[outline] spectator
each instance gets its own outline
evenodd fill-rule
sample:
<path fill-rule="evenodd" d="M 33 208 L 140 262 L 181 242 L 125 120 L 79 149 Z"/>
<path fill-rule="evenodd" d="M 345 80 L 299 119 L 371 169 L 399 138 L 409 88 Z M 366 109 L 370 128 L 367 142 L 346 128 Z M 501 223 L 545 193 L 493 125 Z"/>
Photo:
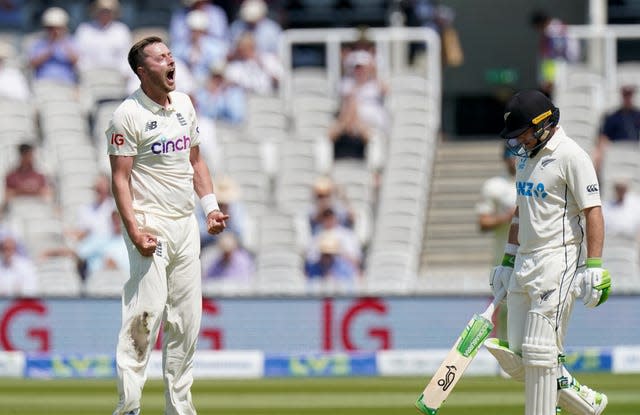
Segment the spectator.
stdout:
<path fill-rule="evenodd" d="M 17 167 L 8 173 L 5 179 L 5 195 L 4 199 L 5 207 L 10 207 L 12 200 L 18 197 L 33 197 L 40 198 L 46 202 L 52 201 L 52 192 L 47 177 L 36 169 L 34 158 L 35 149 L 31 144 L 23 143 L 18 146 L 19 158 Z"/>
<path fill-rule="evenodd" d="M 21 255 L 17 252 L 17 241 L 13 236 L 6 234 L 0 241 L 0 296 L 11 297 L 35 297 L 38 293 L 38 281 L 35 266 L 29 258 Z"/>
<path fill-rule="evenodd" d="M 189 12 L 186 17 L 186 23 L 189 29 L 189 35 L 185 41 L 174 44 L 173 49 L 174 56 L 186 63 L 195 79 L 198 84 L 203 84 L 207 78 L 211 67 L 225 62 L 228 52 L 228 48 L 227 43 L 219 39 L 209 36 L 207 31 L 210 24 L 207 15 L 204 11 L 196 9 Z"/>
<path fill-rule="evenodd" d="M 44 35 L 37 39 L 29 50 L 29 63 L 34 72 L 33 77 L 38 80 L 48 80 L 60 83 L 73 85 L 78 83 L 77 66 L 79 55 L 75 44 L 72 38 L 68 33 L 68 26 L 69 16 L 64 9 L 57 7 L 50 7 L 43 13 L 41 21 L 42 25 L 45 29 Z"/>
<path fill-rule="evenodd" d="M 374 58 L 372 54 L 364 50 L 356 50 L 346 55 L 345 64 L 347 72 L 340 85 L 340 95 L 343 101 L 351 97 L 354 99 L 359 118 L 367 125 L 381 132 L 388 133 L 389 127 L 389 115 L 383 103 L 388 92 L 388 85 L 377 78 Z"/>
<path fill-rule="evenodd" d="M 444 64 L 451 66 L 458 66 L 462 64 L 464 57 L 457 32 L 454 26 L 455 12 L 451 7 L 442 4 L 437 0 L 399 0 L 400 6 L 407 16 L 407 26 L 427 27 L 434 30 L 440 35 L 441 41 L 442 60 Z M 418 58 L 422 58 L 424 54 L 424 45 L 420 44 L 411 44 L 410 55 L 411 62 L 415 62 Z"/>
<path fill-rule="evenodd" d="M 74 251 L 80 263 L 79 269 L 85 271 L 81 274 L 84 279 L 89 278 L 95 272 L 99 270 L 120 270 L 127 274 L 129 273 L 129 264 L 127 251 L 123 236 L 122 227 L 122 223 L 118 212 L 114 206 L 110 213 L 110 229 L 108 233 L 94 233 L 80 242 L 76 247 Z"/>
<path fill-rule="evenodd" d="M 240 244 L 244 244 L 246 240 L 247 218 L 245 207 L 241 200 L 240 190 L 236 182 L 230 176 L 224 176 L 215 181 L 216 195 L 220 210 L 231 217 L 226 220 L 225 233 L 233 233 Z M 198 212 L 202 247 L 207 246 L 217 242 L 219 235 L 212 235 L 207 233 L 206 222 L 204 215 L 201 210 Z"/>
<path fill-rule="evenodd" d="M 578 59 L 580 51 L 579 45 L 576 40 L 567 38 L 567 26 L 561 19 L 552 17 L 544 11 L 537 10 L 532 13 L 530 22 L 532 26 L 539 34 L 538 59 L 538 76 L 539 88 L 548 96 L 552 95 L 556 74 L 556 60 L 564 60 L 569 62 L 573 62 Z"/>
<path fill-rule="evenodd" d="M 605 117 L 592 157 L 597 171 L 601 174 L 601 169 L 608 146 L 613 142 L 620 142 L 625 141 L 638 142 L 640 139 L 640 110 L 634 104 L 634 97 L 636 90 L 635 86 L 625 85 L 620 90 L 622 103 L 619 108 Z"/>
<path fill-rule="evenodd" d="M 243 122 L 245 118 L 246 106 L 246 97 L 244 89 L 239 86 L 231 84 L 225 78 L 225 65 L 214 65 L 210 69 L 208 78 L 203 87 L 197 90 L 195 94 L 195 102 L 199 115 L 217 121 L 225 122 L 231 124 L 239 124 Z"/>
<path fill-rule="evenodd" d="M 366 154 L 366 147 L 371 135 L 370 128 L 360 119 L 357 106 L 357 102 L 353 96 L 348 96 L 342 103 L 337 119 L 329 128 L 329 137 L 333 144 L 333 152 L 334 160 L 347 159 L 354 159 L 364 161 Z"/>
<path fill-rule="evenodd" d="M 109 236 L 112 231 L 112 220 L 111 216 L 115 207 L 115 203 L 111 194 L 109 177 L 101 175 L 96 178 L 93 189 L 94 191 L 94 200 L 80 207 L 77 214 L 75 229 L 72 230 L 70 236 L 72 240 L 79 241 L 91 236 Z"/>
<path fill-rule="evenodd" d="M 341 226 L 349 228 L 353 228 L 354 218 L 353 213 L 344 201 L 340 200 L 333 180 L 325 176 L 317 178 L 313 185 L 312 191 L 313 201 L 308 213 L 308 217 L 311 234 L 314 235 L 320 232 L 323 218 L 323 212 L 328 209 L 332 210 Z"/>
<path fill-rule="evenodd" d="M 184 7 L 177 10 L 172 14 L 169 26 L 169 31 L 170 41 L 172 45 L 182 44 L 189 41 L 189 30 L 186 22 L 188 13 L 194 10 L 198 10 L 204 12 L 207 16 L 208 26 L 207 31 L 208 35 L 220 41 L 227 43 L 229 42 L 229 25 L 228 18 L 223 9 L 207 0 L 183 0 L 182 2 Z"/>
<path fill-rule="evenodd" d="M 245 285 L 250 282 L 255 272 L 255 266 L 254 261 L 249 252 L 243 248 L 239 246 L 237 238 L 234 234 L 225 232 L 220 237 L 216 245 L 220 251 L 219 255 L 215 258 L 207 269 L 205 274 L 205 278 L 211 280 L 221 280 Z"/>
<path fill-rule="evenodd" d="M 614 192 L 614 197 L 608 200 L 603 203 L 603 213 L 605 220 L 605 227 L 607 235 L 613 235 L 626 236 L 635 239 L 640 237 L 640 217 L 638 213 L 640 210 L 640 196 L 636 193 L 630 191 L 631 177 L 623 175 L 618 175 L 612 179 Z"/>
<path fill-rule="evenodd" d="M 245 33 L 251 33 L 256 40 L 258 53 L 270 54 L 276 56 L 279 54 L 279 44 L 282 31 L 282 27 L 276 22 L 267 16 L 268 7 L 264 0 L 244 0 L 241 5 L 239 12 L 239 18 L 233 21 L 230 28 L 231 37 L 231 41 L 234 46 L 238 43 Z"/>
<path fill-rule="evenodd" d="M 124 23 L 116 20 L 120 6 L 118 0 L 94 0 L 91 9 L 92 20 L 80 23 L 74 36 L 79 55 L 78 67 L 81 71 L 99 68 L 111 68 L 116 69 L 122 73 L 124 79 L 128 79 L 130 70 L 127 61 L 127 57 L 129 46 L 132 42 L 132 36 L 130 28 Z"/>
<path fill-rule="evenodd" d="M 502 156 L 505 166 L 505 174 L 493 177 L 484 182 L 481 192 L 481 200 L 476 206 L 477 222 L 481 231 L 486 232 L 492 231 L 494 246 L 491 265 L 496 266 L 502 263 L 504 247 L 507 242 L 509 230 L 516 205 L 516 189 L 515 178 L 517 157 L 505 146 Z M 498 305 L 496 317 L 496 332 L 499 338 L 507 338 L 507 310 L 506 301 Z"/>
<path fill-rule="evenodd" d="M 476 206 L 477 222 L 481 231 L 485 232 L 492 231 L 494 234 L 494 248 L 492 264 L 497 266 L 501 262 L 504 248 L 507 238 L 510 225 L 515 208 L 516 198 L 516 191 L 515 178 L 517 157 L 512 154 L 508 148 L 505 148 L 502 155 L 505 166 L 505 174 L 493 177 L 484 182 L 481 192 L 481 200 Z"/>
<path fill-rule="evenodd" d="M 339 247 L 339 251 L 353 266 L 357 270 L 361 270 L 362 252 L 362 248 L 355 232 L 351 229 L 341 225 L 335 212 L 331 208 L 327 208 L 321 212 L 321 220 L 318 233 L 312 237 L 311 241 L 308 248 L 306 258 L 308 262 L 316 262 L 320 257 L 320 243 L 322 240 L 322 234 L 329 231 L 338 239 Z"/>
<path fill-rule="evenodd" d="M 23 0 L 0 0 L 0 26 L 4 29 L 23 29 L 25 24 L 27 21 L 27 3 Z"/>
<path fill-rule="evenodd" d="M 356 279 L 359 273 L 353 262 L 344 257 L 341 253 L 340 238 L 332 231 L 325 231 L 318 236 L 318 246 L 319 256 L 314 259 L 308 259 L 305 263 L 305 273 L 309 279 L 310 287 L 320 285 L 316 283 L 333 285 L 351 292 L 355 287 Z"/>
<path fill-rule="evenodd" d="M 241 35 L 237 42 L 236 47 L 230 58 L 229 63 L 225 72 L 225 77 L 234 84 L 242 87 L 248 92 L 263 95 L 271 95 L 277 90 L 280 81 L 283 75 L 284 70 L 276 55 L 261 52 L 256 49 L 256 42 L 253 34 L 248 32 Z"/>
<path fill-rule="evenodd" d="M 0 85 L 3 85 L 0 89 L 0 98 L 25 102 L 30 99 L 31 94 L 27 80 L 22 70 L 10 64 L 10 60 L 14 57 L 15 51 L 11 45 L 0 40 Z"/>

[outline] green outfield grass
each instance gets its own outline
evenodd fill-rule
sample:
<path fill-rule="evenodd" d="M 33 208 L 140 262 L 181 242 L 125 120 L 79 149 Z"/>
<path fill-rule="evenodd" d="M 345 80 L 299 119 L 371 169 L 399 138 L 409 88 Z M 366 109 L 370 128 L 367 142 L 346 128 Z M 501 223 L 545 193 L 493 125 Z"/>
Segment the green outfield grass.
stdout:
<path fill-rule="evenodd" d="M 307 378 L 303 379 L 223 380 L 204 380 L 196 382 L 193 393 L 199 415 L 376 415 L 417 414 L 412 404 L 423 388 L 427 379 L 421 378 Z M 98 415 L 111 414 L 115 400 L 115 380 L 28 380 L 0 379 L 0 415 Z M 519 415 L 523 413 L 523 389 L 521 384 L 494 377 L 469 377 L 462 379 L 440 411 L 438 415 L 466 415 L 470 414 Z M 640 375 L 591 374 L 579 376 L 581 381 L 607 393 L 611 402 L 605 414 L 618 415 L 638 415 L 640 406 Z M 163 411 L 163 393 L 161 381 L 149 381 L 145 389 L 142 415 L 161 415 Z"/>

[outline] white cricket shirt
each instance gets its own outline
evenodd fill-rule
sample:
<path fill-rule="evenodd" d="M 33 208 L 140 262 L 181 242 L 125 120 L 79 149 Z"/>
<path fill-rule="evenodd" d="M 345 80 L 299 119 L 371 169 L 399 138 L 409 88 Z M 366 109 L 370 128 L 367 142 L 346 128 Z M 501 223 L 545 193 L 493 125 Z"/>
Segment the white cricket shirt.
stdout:
<path fill-rule="evenodd" d="M 134 211 L 169 217 L 180 217 L 190 215 L 194 208 L 193 169 L 190 162 L 190 148 L 199 145 L 199 134 L 195 111 L 190 99 L 186 94 L 175 91 L 169 94 L 171 107 L 166 109 L 152 100 L 139 88 L 123 102 L 115 111 L 106 132 L 108 143 L 108 154 L 120 156 L 135 156 L 131 176 L 131 183 Z"/>
<path fill-rule="evenodd" d="M 503 214 L 513 210 L 516 204 L 516 197 L 515 182 L 512 177 L 497 176 L 489 179 L 484 183 L 481 192 L 481 199 L 476 205 L 476 213 L 479 215 L 492 214 L 490 215 Z M 505 223 L 494 228 L 494 264 L 501 264 L 504 253 L 504 248 L 508 238 L 508 234 L 511 223 Z"/>
<path fill-rule="evenodd" d="M 578 144 L 567 136 L 562 128 L 558 127 L 555 133 L 534 158 L 521 158 L 517 163 L 516 183 L 517 203 L 519 210 L 519 253 L 530 253 L 545 249 L 551 249 L 573 244 L 582 244 L 585 234 L 585 218 L 580 212 L 586 208 L 601 205 L 598 180 L 590 157 Z"/>

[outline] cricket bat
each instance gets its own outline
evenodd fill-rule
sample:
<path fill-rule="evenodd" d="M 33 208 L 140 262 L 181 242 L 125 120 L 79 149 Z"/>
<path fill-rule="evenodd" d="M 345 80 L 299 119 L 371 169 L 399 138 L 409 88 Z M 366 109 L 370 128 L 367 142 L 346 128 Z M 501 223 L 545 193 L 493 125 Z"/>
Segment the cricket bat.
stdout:
<path fill-rule="evenodd" d="M 425 415 L 435 415 L 440 407 L 447 398 L 482 345 L 493 329 L 492 316 L 497 305 L 504 297 L 505 293 L 501 292 L 481 315 L 475 314 L 470 320 L 439 368 L 415 403 L 418 410 Z"/>

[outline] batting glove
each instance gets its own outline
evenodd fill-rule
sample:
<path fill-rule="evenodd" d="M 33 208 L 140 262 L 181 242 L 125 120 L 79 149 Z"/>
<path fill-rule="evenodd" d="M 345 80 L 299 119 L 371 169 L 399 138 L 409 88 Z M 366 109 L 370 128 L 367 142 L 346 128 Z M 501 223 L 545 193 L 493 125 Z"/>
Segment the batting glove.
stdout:
<path fill-rule="evenodd" d="M 514 267 L 515 259 L 515 255 L 505 253 L 501 265 L 494 267 L 490 276 L 490 285 L 494 297 L 496 297 L 504 290 L 505 292 L 508 288 Z"/>
<path fill-rule="evenodd" d="M 608 299 L 611 287 L 611 278 L 608 270 L 602 268 L 602 262 L 601 258 L 588 258 L 586 263 L 587 267 L 583 274 L 583 301 L 586 307 L 592 308 L 600 305 Z"/>

